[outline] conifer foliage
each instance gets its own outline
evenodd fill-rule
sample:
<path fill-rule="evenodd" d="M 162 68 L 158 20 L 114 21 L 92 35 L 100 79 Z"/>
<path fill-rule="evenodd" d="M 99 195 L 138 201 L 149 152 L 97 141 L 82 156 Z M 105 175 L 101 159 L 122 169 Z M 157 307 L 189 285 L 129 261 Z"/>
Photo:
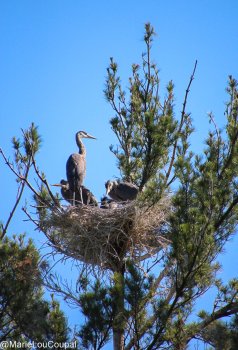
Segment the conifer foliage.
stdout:
<path fill-rule="evenodd" d="M 168 83 L 165 98 L 161 98 L 159 71 L 151 57 L 152 45 L 155 34 L 153 27 L 147 22 L 144 35 L 145 51 L 142 55 L 142 64 L 132 64 L 132 71 L 127 90 L 124 90 L 120 77 L 118 65 L 112 57 L 108 68 L 104 93 L 114 112 L 110 124 L 119 144 L 109 147 L 116 157 L 122 180 L 133 183 L 139 187 L 138 205 L 153 208 L 165 195 L 171 203 L 166 222 L 161 229 L 168 243 L 151 253 L 136 260 L 123 245 L 122 263 L 118 269 L 100 270 L 100 266 L 91 270 L 84 268 L 80 273 L 75 292 L 52 279 L 47 279 L 49 289 L 61 294 L 80 309 L 86 321 L 77 334 L 82 349 L 101 350 L 107 342 L 112 341 L 114 350 L 148 350 L 163 349 L 186 350 L 192 339 L 199 339 L 219 350 L 219 333 L 225 349 L 235 348 L 237 340 L 237 318 L 227 325 L 224 318 L 238 313 L 238 279 L 234 278 L 226 284 L 216 276 L 220 266 L 216 260 L 227 242 L 235 233 L 238 221 L 238 83 L 233 77 L 229 76 L 227 88 L 227 102 L 225 108 L 224 129 L 219 129 L 213 115 L 209 114 L 210 130 L 206 138 L 204 150 L 200 155 L 191 150 L 190 142 L 194 129 L 191 116 L 187 109 L 187 102 L 197 66 L 196 62 L 186 89 L 180 116 L 174 113 L 174 86 L 172 81 Z M 13 140 L 16 157 L 14 167 L 1 152 L 9 168 L 15 173 L 22 188 L 26 185 L 33 191 L 36 200 L 38 220 L 34 220 L 25 209 L 26 214 L 40 228 L 49 210 L 60 208 L 59 198 L 52 193 L 44 174 L 40 172 L 34 159 L 41 141 L 34 125 L 23 133 L 24 142 Z M 194 307 L 201 296 L 211 288 L 217 291 L 217 296 L 211 302 L 211 312 L 201 310 L 197 316 L 193 315 Z M 28 180 L 28 173 L 30 169 L 34 170 L 40 184 L 36 190 Z M 53 241 L 57 242 L 57 232 L 53 231 Z M 58 244 L 58 250 L 70 257 L 70 252 L 61 251 Z M 2 237 L 6 232 L 6 225 L 2 230 Z M 94 212 L 105 209 L 94 208 Z"/>
<path fill-rule="evenodd" d="M 44 262 L 39 263 L 40 257 L 38 252 L 31 241 L 25 242 L 25 237 L 21 235 L 12 239 L 4 238 L 0 246 L 0 341 L 26 341 L 45 342 L 49 341 L 62 342 L 67 341 L 68 335 L 68 331 L 66 319 L 60 310 L 57 302 L 53 300 L 49 302 L 43 299 L 43 290 L 42 285 L 43 283 L 41 273 L 46 267 Z"/>

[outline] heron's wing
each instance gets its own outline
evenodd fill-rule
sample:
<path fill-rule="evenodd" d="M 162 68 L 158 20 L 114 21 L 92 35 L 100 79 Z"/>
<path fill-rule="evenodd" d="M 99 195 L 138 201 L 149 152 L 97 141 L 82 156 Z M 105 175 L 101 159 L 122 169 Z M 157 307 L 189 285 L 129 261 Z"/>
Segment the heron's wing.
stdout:
<path fill-rule="evenodd" d="M 135 199 L 138 193 L 138 187 L 132 184 L 128 183 L 122 183 L 124 182 L 120 183 L 119 183 L 116 190 L 117 192 L 118 198 L 119 196 L 121 200 L 131 200 Z"/>
<path fill-rule="evenodd" d="M 83 199 L 83 203 L 87 205 L 98 206 L 98 204 L 97 200 L 93 194 L 89 189 L 84 186 L 81 186 Z"/>
<path fill-rule="evenodd" d="M 85 159 L 82 155 L 78 154 L 72 154 L 68 159 L 66 165 L 66 173 L 68 182 L 71 189 L 78 188 L 82 185 L 84 177 L 85 177 L 86 169 L 86 163 Z"/>

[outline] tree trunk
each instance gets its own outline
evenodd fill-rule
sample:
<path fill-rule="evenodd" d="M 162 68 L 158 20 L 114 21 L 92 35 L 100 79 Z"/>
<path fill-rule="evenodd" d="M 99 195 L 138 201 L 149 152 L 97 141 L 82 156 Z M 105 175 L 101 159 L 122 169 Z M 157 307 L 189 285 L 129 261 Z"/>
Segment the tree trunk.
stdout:
<path fill-rule="evenodd" d="M 116 350 L 123 350 L 124 348 L 124 331 L 117 330 L 113 329 L 113 349 Z"/>
<path fill-rule="evenodd" d="M 124 313 L 124 269 L 121 269 L 121 271 L 115 272 L 114 275 L 114 302 L 115 300 L 114 306 L 114 310 L 113 331 L 113 349 L 116 350 L 123 350 L 124 348 L 124 326 L 125 322 Z"/>

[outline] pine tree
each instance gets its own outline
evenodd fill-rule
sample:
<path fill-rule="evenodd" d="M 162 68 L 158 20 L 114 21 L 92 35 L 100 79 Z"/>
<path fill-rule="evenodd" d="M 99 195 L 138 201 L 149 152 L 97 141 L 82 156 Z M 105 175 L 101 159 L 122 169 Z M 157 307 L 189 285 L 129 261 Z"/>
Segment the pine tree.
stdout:
<path fill-rule="evenodd" d="M 194 131 L 191 115 L 187 110 L 187 100 L 196 69 L 196 62 L 186 90 L 181 115 L 176 117 L 174 109 L 174 86 L 172 81 L 168 83 L 165 98 L 161 99 L 159 70 L 151 58 L 152 45 L 155 33 L 151 24 L 146 24 L 144 39 L 146 50 L 142 57 L 142 65 L 133 64 L 127 92 L 123 90 L 117 63 L 111 58 L 107 73 L 105 95 L 113 110 L 114 115 L 109 122 L 118 140 L 118 145 L 109 147 L 115 156 L 123 180 L 138 186 L 139 192 L 135 207 L 125 204 L 113 211 L 87 207 L 62 209 L 58 197 L 53 195 L 44 174 L 39 171 L 35 159 L 40 139 L 34 125 L 23 133 L 24 143 L 14 139 L 16 155 L 17 172 L 2 153 L 7 164 L 22 184 L 26 184 L 35 193 L 37 221 L 25 210 L 28 216 L 47 237 L 55 250 L 77 260 L 82 260 L 88 269 L 81 271 L 75 293 L 52 279 L 47 280 L 49 287 L 79 307 L 85 317 L 85 322 L 78 334 L 82 349 L 100 350 L 112 338 L 114 350 L 164 349 L 187 350 L 190 340 L 199 338 L 215 347 L 217 343 L 212 340 L 215 330 L 221 330 L 223 345 L 227 346 L 226 334 L 231 335 L 232 347 L 237 341 L 235 326 L 227 330 L 222 322 L 223 318 L 238 313 L 238 279 L 233 279 L 226 285 L 215 276 L 220 267 L 216 260 L 229 238 L 234 234 L 238 218 L 238 189 L 237 185 L 238 163 L 238 83 L 233 77 L 229 77 L 227 89 L 228 101 L 225 107 L 226 124 L 223 131 L 218 128 L 213 115 L 209 115 L 211 128 L 205 141 L 205 148 L 201 155 L 191 151 L 190 140 Z M 127 210 L 131 216 L 138 212 L 148 216 L 160 202 L 167 212 L 166 221 L 159 228 L 159 233 L 166 241 L 166 245 L 160 244 L 148 254 L 135 256 L 131 248 L 133 239 L 130 235 L 136 222 L 129 217 L 121 230 L 128 235 L 118 235 L 112 246 L 104 242 L 105 249 L 100 251 L 101 265 L 92 256 L 97 246 L 92 244 L 86 259 L 81 253 L 89 247 L 87 237 L 94 230 L 91 226 L 83 238 L 74 230 L 82 225 L 81 214 L 88 219 L 87 226 L 95 217 L 101 219 L 99 227 L 107 220 Z M 197 301 L 209 288 L 216 288 L 218 296 L 212 301 L 213 311 L 209 314 L 202 309 L 194 322 L 190 319 Z M 33 188 L 27 177 L 31 168 L 41 182 L 40 190 Z M 98 265 L 91 275 L 88 271 L 93 264 Z M 153 237 L 157 236 L 157 230 L 152 230 Z M 164 198 L 170 204 L 165 207 Z"/>
<path fill-rule="evenodd" d="M 44 300 L 43 297 L 42 279 L 41 272 L 46 267 L 43 260 L 40 266 L 40 257 L 38 252 L 34 246 L 32 241 L 25 242 L 25 237 L 21 235 L 12 239 L 4 238 L 1 243 L 0 248 L 0 341 L 27 341 L 44 342 L 48 341 L 65 342 L 68 338 L 68 330 L 66 319 L 62 312 L 60 311 L 58 302 L 54 301 L 50 302 Z"/>

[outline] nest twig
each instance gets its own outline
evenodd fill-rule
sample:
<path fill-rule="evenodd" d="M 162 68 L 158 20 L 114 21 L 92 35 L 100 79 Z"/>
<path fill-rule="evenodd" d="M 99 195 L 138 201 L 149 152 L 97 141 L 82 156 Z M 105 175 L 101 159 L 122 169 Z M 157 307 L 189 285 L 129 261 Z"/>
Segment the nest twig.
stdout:
<path fill-rule="evenodd" d="M 115 270 L 121 267 L 127 257 L 141 260 L 155 254 L 168 245 L 169 241 L 165 236 L 162 229 L 169 211 L 169 202 L 167 198 L 152 206 L 142 206 L 136 201 L 125 203 L 113 209 L 104 209 L 83 205 L 80 207 L 57 208 L 57 210 L 51 210 L 50 214 L 41 223 L 43 230 L 52 244 L 65 254 L 83 262 L 104 268 Z"/>

